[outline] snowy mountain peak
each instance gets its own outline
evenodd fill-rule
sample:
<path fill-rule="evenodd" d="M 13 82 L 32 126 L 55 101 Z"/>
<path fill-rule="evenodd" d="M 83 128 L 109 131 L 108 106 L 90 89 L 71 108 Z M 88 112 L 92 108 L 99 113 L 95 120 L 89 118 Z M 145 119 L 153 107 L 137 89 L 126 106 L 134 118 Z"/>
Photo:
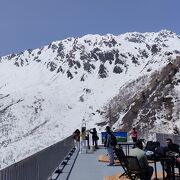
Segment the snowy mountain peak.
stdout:
<path fill-rule="evenodd" d="M 180 55 L 180 37 L 174 33 L 166 30 L 161 30 L 160 32 L 154 33 L 137 33 L 139 32 L 128 33 L 116 36 L 109 34 L 103 36 L 99 35 L 87 35 L 80 38 L 68 38 L 64 40 L 51 42 L 50 44 L 34 50 L 29 49 L 17 54 L 12 54 L 0 58 L 0 110 L 1 114 L 0 119 L 1 153 L 3 158 L 0 162 L 3 167 L 58 141 L 70 135 L 76 128 L 80 128 L 82 119 L 86 120 L 87 128 L 97 127 L 97 130 L 103 130 L 103 126 L 108 123 L 108 112 L 109 102 L 113 107 L 114 111 L 113 122 L 116 129 L 126 128 L 134 123 L 141 129 L 145 123 L 142 117 L 147 111 L 146 107 L 151 108 L 151 104 L 143 102 L 139 95 L 143 95 L 142 89 L 147 96 L 147 101 L 153 103 L 153 114 L 148 114 L 151 120 L 149 128 L 159 130 L 158 128 L 161 121 L 156 117 L 160 117 L 160 112 L 167 110 L 163 101 L 169 95 L 177 97 L 167 102 L 174 103 L 168 109 L 168 119 L 168 123 L 172 121 L 178 125 L 178 118 L 169 118 L 178 112 L 176 110 L 179 100 L 178 92 L 179 82 L 179 71 L 173 74 L 173 68 L 169 71 L 169 63 L 174 64 L 174 59 L 179 62 L 179 59 L 175 57 Z M 164 74 L 163 68 L 167 67 L 168 73 L 172 72 L 173 76 L 171 78 L 173 84 L 167 83 L 169 79 Z M 168 90 L 162 96 L 160 100 L 152 95 L 158 94 L 157 88 L 159 91 Z M 168 128 L 167 121 L 165 120 L 164 128 L 168 131 L 172 131 L 174 127 Z M 161 77 L 160 89 L 154 78 L 158 80 Z M 156 104 L 156 99 L 163 103 Z M 179 67 L 176 63 L 173 66 Z M 167 86 L 172 87 L 167 90 Z"/>
<path fill-rule="evenodd" d="M 17 54 L 12 54 L 1 58 L 1 62 L 9 61 L 18 67 L 26 66 L 33 63 L 38 63 L 45 68 L 52 72 L 65 74 L 69 78 L 71 79 L 76 76 L 81 80 L 85 73 L 90 73 L 97 74 L 98 78 L 107 77 L 109 73 L 114 73 L 119 74 L 128 71 L 128 66 L 133 66 L 137 67 L 143 63 L 148 63 L 150 60 L 152 65 L 152 59 L 161 63 L 174 54 L 174 57 L 180 53 L 177 47 L 180 39 L 176 34 L 166 30 L 162 30 L 157 33 L 128 33 L 118 36 L 116 36 L 109 34 L 103 36 L 97 35 L 87 35 L 80 38 L 68 38 L 64 40 L 60 41 L 56 41 L 51 43 L 47 46 L 45 46 L 39 49 L 31 50 L 27 50 L 21 53 Z M 150 69 L 152 68 L 147 66 L 145 69 Z M 105 75 L 100 75 L 103 73 Z"/>

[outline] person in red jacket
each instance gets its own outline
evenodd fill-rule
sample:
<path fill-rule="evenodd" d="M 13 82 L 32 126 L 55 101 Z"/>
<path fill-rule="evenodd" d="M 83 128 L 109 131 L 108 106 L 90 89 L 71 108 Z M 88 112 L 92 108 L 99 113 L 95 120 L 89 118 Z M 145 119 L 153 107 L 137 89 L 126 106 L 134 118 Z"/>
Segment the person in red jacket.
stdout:
<path fill-rule="evenodd" d="M 133 142 L 137 142 L 137 132 L 135 128 L 133 128 L 129 133 L 133 141 Z"/>

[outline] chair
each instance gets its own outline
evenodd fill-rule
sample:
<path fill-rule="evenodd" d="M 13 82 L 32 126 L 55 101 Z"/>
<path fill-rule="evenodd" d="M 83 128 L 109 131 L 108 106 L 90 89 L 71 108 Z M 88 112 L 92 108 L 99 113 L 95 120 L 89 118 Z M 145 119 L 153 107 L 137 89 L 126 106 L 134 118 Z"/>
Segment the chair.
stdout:
<path fill-rule="evenodd" d="M 120 178 L 123 176 L 124 176 L 129 179 L 134 180 L 135 180 L 138 175 L 142 174 L 142 170 L 139 164 L 139 162 L 137 158 L 138 157 L 130 156 L 125 156 L 124 152 L 122 148 L 115 148 L 114 151 L 118 160 L 119 160 L 120 164 L 122 167 L 124 171 L 124 173 L 120 175 L 119 179 Z"/>
<path fill-rule="evenodd" d="M 138 160 L 136 156 L 126 156 L 127 165 L 127 169 L 129 176 L 130 179 L 135 180 L 136 178 L 137 177 L 142 176 L 144 173 L 143 169 L 141 168 Z"/>
<path fill-rule="evenodd" d="M 124 176 L 129 179 L 133 179 L 133 178 L 129 172 L 128 169 L 126 155 L 125 155 L 123 150 L 120 146 L 119 148 L 115 148 L 114 151 L 115 154 L 120 163 L 120 164 L 124 171 L 124 173 L 119 176 L 120 179 L 123 175 Z"/>
<path fill-rule="evenodd" d="M 120 147 L 118 148 L 114 148 L 114 152 L 116 156 L 119 161 L 122 168 L 123 168 L 124 172 L 125 173 L 121 174 L 119 178 L 123 177 L 121 176 L 126 176 L 128 178 L 129 177 L 127 168 L 127 164 L 126 157 L 122 148 Z"/>
<path fill-rule="evenodd" d="M 167 162 L 169 162 L 169 167 L 170 165 L 172 173 L 174 180 L 175 178 L 176 177 L 180 177 L 180 158 L 178 158 L 179 155 L 180 154 L 172 151 L 168 151 L 167 153 L 166 151 L 166 157 L 171 160 Z M 178 171 L 176 174 L 175 171 L 176 167 L 178 170 Z"/>

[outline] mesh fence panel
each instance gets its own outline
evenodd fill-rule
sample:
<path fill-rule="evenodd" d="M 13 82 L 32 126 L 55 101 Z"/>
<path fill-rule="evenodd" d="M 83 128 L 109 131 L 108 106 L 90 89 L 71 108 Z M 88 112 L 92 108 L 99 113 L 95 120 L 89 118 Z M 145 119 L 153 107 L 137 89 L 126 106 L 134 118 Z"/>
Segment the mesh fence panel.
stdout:
<path fill-rule="evenodd" d="M 1 170 L 0 173 L 0 180 L 46 180 L 50 177 L 53 172 L 65 157 L 72 148 L 73 148 L 74 144 L 72 136 L 69 137 L 43 150 L 23 160 Z"/>
<path fill-rule="evenodd" d="M 162 146 L 166 146 L 166 139 L 168 138 L 172 139 L 173 142 L 179 145 L 180 145 L 180 135 L 168 134 L 156 133 L 156 137 L 157 141 L 159 141 L 161 145 Z"/>

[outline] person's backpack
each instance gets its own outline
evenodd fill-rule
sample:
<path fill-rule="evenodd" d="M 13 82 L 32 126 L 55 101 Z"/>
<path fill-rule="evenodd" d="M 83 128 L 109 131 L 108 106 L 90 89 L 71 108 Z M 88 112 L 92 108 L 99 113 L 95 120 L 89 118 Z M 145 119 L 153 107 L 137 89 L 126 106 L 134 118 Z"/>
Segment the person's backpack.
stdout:
<path fill-rule="evenodd" d="M 145 149 L 146 150 L 150 151 L 155 152 L 155 151 L 159 146 L 160 148 L 160 143 L 158 141 L 154 142 L 152 141 L 148 141 L 146 146 Z"/>
<path fill-rule="evenodd" d="M 117 140 L 115 136 L 113 136 L 115 135 L 111 133 L 111 143 L 110 141 L 111 146 L 115 147 L 117 144 Z"/>

